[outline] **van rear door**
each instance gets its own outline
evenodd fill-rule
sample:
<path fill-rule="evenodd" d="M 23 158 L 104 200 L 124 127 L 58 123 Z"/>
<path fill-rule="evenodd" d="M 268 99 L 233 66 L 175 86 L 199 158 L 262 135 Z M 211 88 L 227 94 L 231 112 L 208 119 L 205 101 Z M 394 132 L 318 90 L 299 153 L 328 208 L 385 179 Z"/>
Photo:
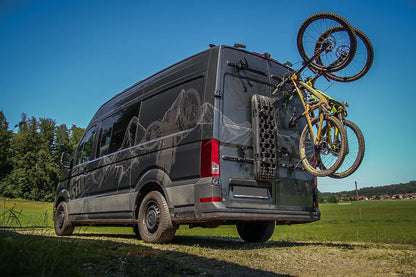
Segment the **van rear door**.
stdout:
<path fill-rule="evenodd" d="M 223 59 L 224 65 L 222 105 L 222 117 L 219 129 L 221 145 L 221 179 L 223 183 L 223 194 L 227 196 L 230 201 L 253 201 L 267 205 L 300 206 L 314 208 L 313 198 L 314 188 L 313 176 L 304 171 L 299 158 L 298 144 L 301 131 L 306 124 L 306 120 L 300 119 L 296 127 L 290 127 L 288 123 L 293 113 L 293 108 L 300 112 L 304 110 L 298 98 L 290 98 L 290 91 L 280 92 L 275 95 L 271 95 L 274 89 L 273 83 L 279 83 L 271 78 L 275 76 L 282 76 L 290 70 L 275 62 L 247 52 L 225 48 Z M 273 163 L 262 167 L 255 161 L 271 159 Z M 256 149 L 253 145 L 263 143 L 261 148 Z M 261 117 L 261 113 L 269 113 L 267 118 Z M 245 65 L 238 69 L 238 63 Z M 257 103 L 261 106 L 254 107 L 253 103 Z M 257 120 L 257 130 L 253 126 Z M 258 135 L 253 136 L 253 131 Z"/>

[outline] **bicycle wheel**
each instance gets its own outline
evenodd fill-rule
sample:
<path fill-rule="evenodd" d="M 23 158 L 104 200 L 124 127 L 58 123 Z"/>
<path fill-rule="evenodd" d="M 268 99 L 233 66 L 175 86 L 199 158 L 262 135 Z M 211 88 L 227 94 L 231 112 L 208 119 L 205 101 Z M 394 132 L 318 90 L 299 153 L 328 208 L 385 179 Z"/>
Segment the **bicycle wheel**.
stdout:
<path fill-rule="evenodd" d="M 349 152 L 345 156 L 344 160 L 341 166 L 333 173 L 328 176 L 330 177 L 339 179 L 349 176 L 357 170 L 361 163 L 363 159 L 365 151 L 365 143 L 363 135 L 361 131 L 356 124 L 348 120 L 344 120 L 344 127 L 346 131 L 347 135 L 348 145 Z"/>
<path fill-rule="evenodd" d="M 312 174 L 319 177 L 327 176 L 335 172 L 342 164 L 346 152 L 347 144 L 347 136 L 345 130 L 339 120 L 333 116 L 329 116 L 324 120 L 321 131 L 321 138 L 317 145 L 315 144 L 309 125 L 305 126 L 300 137 L 299 148 L 301 160 L 306 170 Z M 319 117 L 311 118 L 312 130 L 314 134 L 318 134 L 320 122 Z"/>
<path fill-rule="evenodd" d="M 300 55 L 304 61 L 308 61 L 315 55 L 317 45 L 322 46 L 330 45 L 319 55 L 320 61 L 319 65 L 315 60 L 308 66 L 314 70 L 326 72 L 338 71 L 347 66 L 352 60 L 355 54 L 357 47 L 357 39 L 352 27 L 343 17 L 333 13 L 324 12 L 312 15 L 303 22 L 297 34 L 297 46 Z M 342 25 L 342 31 L 337 32 L 329 35 L 322 42 L 322 34 L 333 27 L 337 26 Z"/>
<path fill-rule="evenodd" d="M 372 44 L 370 40 L 365 33 L 358 29 L 353 27 L 355 33 L 358 39 L 357 42 L 357 49 L 354 57 L 350 64 L 344 68 L 340 70 L 335 73 L 331 72 L 325 72 L 324 75 L 331 79 L 335 81 L 344 82 L 351 82 L 359 79 L 365 75 L 369 70 L 372 65 L 374 57 L 374 49 Z M 325 38 L 330 36 L 335 33 L 339 32 L 343 32 L 343 26 L 337 26 L 332 28 L 331 28 L 322 34 L 322 38 L 319 40 L 325 40 Z M 317 64 L 322 64 L 319 56 L 317 60 L 316 59 Z M 319 49 L 319 44 L 317 44 L 316 48 Z"/>

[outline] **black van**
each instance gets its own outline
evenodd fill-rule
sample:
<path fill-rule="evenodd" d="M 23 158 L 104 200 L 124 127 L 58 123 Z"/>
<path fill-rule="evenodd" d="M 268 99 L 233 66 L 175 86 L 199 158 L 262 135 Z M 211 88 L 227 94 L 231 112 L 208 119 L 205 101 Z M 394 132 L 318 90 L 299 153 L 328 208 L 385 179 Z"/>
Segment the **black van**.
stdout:
<path fill-rule="evenodd" d="M 214 227 L 224 224 L 235 224 L 241 237 L 246 242 L 265 242 L 272 236 L 276 224 L 308 223 L 320 219 L 315 178 L 303 169 L 298 148 L 300 134 L 307 121 L 299 119 L 296 127 L 289 124 L 294 109 L 303 110 L 299 98 L 292 98 L 290 91 L 282 90 L 272 95 L 276 85 L 291 69 L 270 58 L 268 54 L 262 55 L 231 46 L 212 46 L 211 48 L 173 65 L 125 90 L 104 104 L 96 113 L 89 124 L 74 154 L 63 154 L 62 162 L 66 170 L 58 186 L 54 211 L 55 230 L 57 235 L 71 235 L 76 225 L 131 225 L 136 233 L 146 242 L 160 243 L 169 242 L 180 224 L 204 227 Z"/>

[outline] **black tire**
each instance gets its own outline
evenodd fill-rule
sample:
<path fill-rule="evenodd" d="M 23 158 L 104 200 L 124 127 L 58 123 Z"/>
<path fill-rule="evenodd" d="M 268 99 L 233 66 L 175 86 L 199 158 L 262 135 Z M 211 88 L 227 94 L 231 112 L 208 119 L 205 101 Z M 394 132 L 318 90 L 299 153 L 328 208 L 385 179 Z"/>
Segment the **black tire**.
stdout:
<path fill-rule="evenodd" d="M 250 221 L 246 222 L 242 222 L 237 224 L 237 230 L 240 236 L 245 242 L 252 243 L 265 242 L 270 239 L 273 234 L 275 227 L 275 221 Z"/>
<path fill-rule="evenodd" d="M 137 239 L 141 239 L 140 233 L 139 231 L 138 224 L 134 224 L 132 227 L 134 234 L 139 238 Z"/>
<path fill-rule="evenodd" d="M 349 65 L 335 73 L 327 72 L 323 74 L 334 81 L 343 82 L 350 82 L 355 81 L 361 78 L 368 72 L 372 65 L 374 58 L 374 49 L 372 44 L 370 40 L 365 33 L 360 30 L 356 28 L 353 28 L 356 35 L 358 39 L 357 42 L 357 48 L 356 53 L 353 59 Z M 333 33 L 339 32 L 343 30 L 343 26 L 337 26 L 328 30 L 322 34 L 323 38 L 328 36 Z M 317 62 L 319 64 L 323 64 L 318 57 Z"/>
<path fill-rule="evenodd" d="M 322 177 L 327 176 L 335 172 L 341 165 L 347 152 L 347 137 L 345 129 L 339 120 L 333 116 L 329 116 L 323 120 L 321 140 L 316 146 L 315 144 L 308 123 L 304 128 L 300 137 L 299 148 L 301 160 L 306 170 L 315 176 Z M 311 123 L 315 136 L 318 132 L 320 122 L 319 117 L 311 118 Z"/>
<path fill-rule="evenodd" d="M 169 209 L 165 198 L 160 192 L 156 191 L 152 191 L 145 196 L 141 203 L 138 215 L 138 229 L 141 237 L 144 242 L 153 243 L 166 243 L 170 242 L 173 238 L 176 232 L 176 228 L 173 224 L 169 213 Z"/>
<path fill-rule="evenodd" d="M 56 235 L 61 236 L 67 236 L 72 235 L 72 234 L 74 230 L 74 226 L 69 220 L 68 215 L 68 211 L 66 202 L 62 201 L 58 205 L 55 211 L 54 216 L 54 227 Z"/>
<path fill-rule="evenodd" d="M 365 151 L 365 144 L 364 137 L 361 131 L 357 125 L 350 121 L 344 119 L 344 127 L 347 133 L 348 147 L 349 150 L 347 156 L 346 154 L 342 164 L 336 171 L 336 172 L 329 175 L 330 177 L 339 179 L 349 176 L 357 170 L 361 163 L 363 159 Z"/>
<path fill-rule="evenodd" d="M 323 41 L 320 41 L 322 33 L 333 27 L 340 25 L 342 26 L 343 32 L 337 32 L 336 35 L 332 36 L 326 40 L 331 46 L 319 56 L 320 60 L 319 64 L 314 61 L 308 66 L 315 71 L 331 72 L 340 70 L 348 65 L 354 57 L 357 47 L 357 39 L 352 27 L 346 19 L 334 13 L 323 12 L 312 15 L 302 23 L 297 35 L 297 46 L 300 55 L 304 61 L 308 61 L 315 55 L 317 45 L 321 46 L 324 45 Z"/>

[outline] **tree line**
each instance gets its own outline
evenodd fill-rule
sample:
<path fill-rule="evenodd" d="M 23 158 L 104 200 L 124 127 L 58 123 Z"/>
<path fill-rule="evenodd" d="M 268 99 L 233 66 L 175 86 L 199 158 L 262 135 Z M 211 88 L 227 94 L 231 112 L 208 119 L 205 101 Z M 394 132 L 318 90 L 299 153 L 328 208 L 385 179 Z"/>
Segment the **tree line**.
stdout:
<path fill-rule="evenodd" d="M 384 186 L 380 186 L 374 187 L 374 186 L 362 188 L 358 189 L 359 196 L 364 196 L 369 198 L 373 196 L 383 195 L 387 195 L 391 196 L 401 194 L 416 193 L 416 181 L 411 181 L 407 183 L 393 184 Z M 355 189 L 350 191 L 345 191 L 334 193 L 325 193 L 325 192 L 321 194 L 323 199 L 327 200 L 327 202 L 331 202 L 327 199 L 334 201 L 334 199 L 338 199 L 342 197 L 356 197 L 356 193 Z"/>
<path fill-rule="evenodd" d="M 18 129 L 16 133 L 9 129 L 9 124 L 2 110 L 0 112 L 0 195 L 6 197 L 45 201 L 53 201 L 57 184 L 62 173 L 62 169 L 60 165 L 60 157 L 62 152 L 73 152 L 75 149 L 85 129 L 73 125 L 70 129 L 64 124 L 57 125 L 55 120 L 48 118 L 41 118 L 29 117 L 22 113 L 21 120 L 18 125 L 13 126 Z"/>

